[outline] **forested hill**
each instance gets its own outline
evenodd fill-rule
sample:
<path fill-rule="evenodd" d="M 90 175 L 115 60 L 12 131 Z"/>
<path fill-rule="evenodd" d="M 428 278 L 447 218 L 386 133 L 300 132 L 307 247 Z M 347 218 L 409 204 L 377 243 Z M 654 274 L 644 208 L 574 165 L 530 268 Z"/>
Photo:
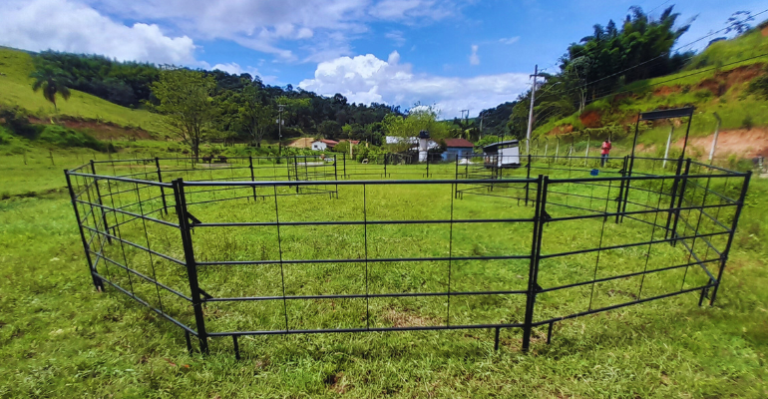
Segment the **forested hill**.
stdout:
<path fill-rule="evenodd" d="M 342 95 L 327 97 L 288 86 L 284 87 L 265 85 L 259 77 L 245 73 L 240 75 L 215 70 L 199 72 L 206 77 L 212 77 L 216 84 L 210 95 L 218 111 L 211 129 L 227 137 L 242 135 L 246 140 L 254 123 L 245 123 L 240 116 L 243 107 L 258 105 L 259 138 L 276 139 L 279 105 L 283 104 L 283 138 L 305 135 L 319 135 L 329 138 L 347 137 L 364 140 L 378 144 L 381 140 L 381 123 L 387 114 L 403 115 L 400 107 L 374 103 L 369 105 L 351 103 Z M 112 104 L 92 100 L 88 106 L 80 104 L 71 111 L 64 100 L 56 104 L 66 109 L 61 116 L 99 120 L 125 125 L 123 118 L 112 118 L 133 109 L 141 110 L 140 115 L 159 103 L 152 91 L 152 85 L 159 81 L 164 68 L 152 64 L 133 62 L 119 62 L 102 56 L 45 51 L 37 54 L 9 49 L 0 49 L 0 72 L 11 78 L 1 82 L 9 87 L 4 94 L 0 94 L 0 105 L 16 106 L 40 119 L 46 119 L 49 114 L 41 105 L 42 95 L 32 96 L 30 75 L 34 73 L 60 82 L 75 93 L 76 103 L 84 95 L 91 95 Z M 246 99 L 246 94 L 258 98 L 255 104 Z M 128 109 L 119 111 L 115 104 Z M 149 128 L 152 133 L 162 130 Z M 99 111 L 90 112 L 95 105 Z"/>

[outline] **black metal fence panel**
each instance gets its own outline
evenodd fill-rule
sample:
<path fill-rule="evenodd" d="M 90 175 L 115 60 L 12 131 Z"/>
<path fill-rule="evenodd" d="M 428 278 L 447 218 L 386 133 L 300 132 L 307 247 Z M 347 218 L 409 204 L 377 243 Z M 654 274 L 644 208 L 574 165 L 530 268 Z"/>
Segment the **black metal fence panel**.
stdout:
<path fill-rule="evenodd" d="M 198 160 L 166 158 L 91 162 L 65 173 L 92 280 L 98 291 L 114 287 L 184 330 L 189 350 L 196 335 L 200 350 L 207 353 L 209 339 L 231 336 L 237 357 L 239 336 L 308 333 L 495 328 L 497 348 L 500 328 L 521 328 L 523 350 L 529 350 L 533 328 L 548 325 L 548 341 L 554 322 L 690 292 L 714 304 L 751 176 L 684 159 L 519 156 L 513 164 L 481 156 L 460 158 L 450 162 L 413 164 L 385 156 L 382 164 L 361 164 L 336 155 L 278 157 L 244 157 Z M 404 315 L 396 309 L 419 310 Z"/>

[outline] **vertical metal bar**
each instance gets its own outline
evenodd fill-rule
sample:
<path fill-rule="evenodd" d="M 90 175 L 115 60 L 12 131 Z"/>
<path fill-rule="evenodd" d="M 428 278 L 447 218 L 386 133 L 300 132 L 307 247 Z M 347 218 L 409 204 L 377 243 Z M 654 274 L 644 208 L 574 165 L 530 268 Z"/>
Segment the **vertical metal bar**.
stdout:
<path fill-rule="evenodd" d="M 677 188 L 679 184 L 680 174 L 681 176 L 683 162 L 683 158 L 679 157 L 677 162 L 677 166 L 670 195 L 671 198 L 668 213 L 665 229 L 665 239 L 669 238 L 670 227 L 674 211 L 673 210 L 677 193 Z"/>
<path fill-rule="evenodd" d="M 99 291 L 103 291 L 103 282 L 95 274 L 96 270 L 94 268 L 87 241 L 85 237 L 75 196 L 68 170 L 64 169 L 68 189 L 73 207 L 79 230 L 89 269 L 95 288 Z"/>
<path fill-rule="evenodd" d="M 500 331 L 500 327 L 496 327 L 495 330 L 495 339 L 494 350 L 497 351 L 498 351 L 499 347 L 499 341 Z"/>
<path fill-rule="evenodd" d="M 107 222 L 106 213 L 105 208 L 104 210 L 102 199 L 98 182 L 98 178 L 94 177 L 93 185 L 95 186 L 96 195 L 100 206 L 100 210 L 102 215 L 102 221 L 103 219 L 105 233 L 109 233 L 109 226 Z M 93 159 L 90 162 L 92 172 L 94 176 L 96 175 L 95 165 Z M 111 243 L 111 237 L 108 235 L 106 236 L 108 243 Z"/>
<path fill-rule="evenodd" d="M 451 294 L 452 260 L 452 249 L 453 229 L 454 207 L 454 196 L 451 194 L 450 224 L 449 231 L 449 248 L 448 271 L 447 300 L 447 312 L 446 325 L 450 327 L 450 314 Z"/>
<path fill-rule="evenodd" d="M 168 212 L 167 203 L 164 190 L 164 187 L 161 186 L 160 188 L 163 207 L 165 213 L 167 216 Z M 160 166 L 158 157 L 155 157 L 155 161 L 158 179 L 158 181 L 162 183 L 162 178 Z"/>
<path fill-rule="evenodd" d="M 676 243 L 676 239 L 675 237 L 677 233 L 676 231 L 681 212 L 680 211 L 686 188 L 691 162 L 692 161 L 689 157 L 686 162 L 685 170 L 684 175 L 685 177 L 682 181 L 682 183 L 679 197 L 678 198 L 677 208 L 674 212 L 675 215 L 674 222 L 671 232 L 670 238 L 672 239 L 671 244 L 674 246 Z"/>
<path fill-rule="evenodd" d="M 622 205 L 622 201 L 624 190 L 626 183 L 625 179 L 621 179 L 619 190 L 619 195 L 616 200 L 617 202 L 617 206 L 615 222 L 618 224 L 620 220 L 620 216 Z M 622 178 L 626 177 L 627 163 L 628 159 L 626 155 L 623 161 L 623 165 L 620 173 Z"/>
<path fill-rule="evenodd" d="M 236 360 L 241 360 L 240 351 L 238 341 L 238 337 L 237 335 L 233 335 L 232 337 L 233 339 L 233 343 L 235 355 Z"/>
<path fill-rule="evenodd" d="M 206 355 L 208 352 L 208 347 L 204 316 L 202 308 L 202 302 L 197 273 L 197 267 L 194 254 L 194 251 L 186 206 L 186 202 L 183 183 L 183 179 L 180 178 L 173 181 L 173 188 L 175 197 L 176 207 L 185 257 L 185 262 L 188 275 L 190 290 L 200 346 L 200 351 Z"/>
<path fill-rule="evenodd" d="M 287 302 L 285 292 L 285 286 L 284 271 L 282 251 L 282 246 L 280 230 L 278 199 L 276 188 L 277 186 L 273 184 L 274 192 L 277 236 L 278 240 L 279 260 L 281 276 L 282 294 L 284 307 L 285 327 L 286 325 L 285 332 L 289 331 L 289 327 L 287 313 Z"/>
<path fill-rule="evenodd" d="M 388 154 L 385 154 L 384 159 L 384 176 L 386 179 L 387 175 L 387 170 L 388 158 Z"/>
<path fill-rule="evenodd" d="M 249 164 L 251 180 L 253 183 L 255 180 L 255 176 L 253 166 L 253 160 L 251 155 L 249 155 Z M 254 200 L 258 199 L 257 198 L 256 186 L 254 185 L 253 184 L 252 189 Z"/>
<path fill-rule="evenodd" d="M 190 333 L 189 332 L 185 330 L 185 338 L 188 351 L 189 354 L 192 354 L 193 350 L 190 337 Z"/>
<path fill-rule="evenodd" d="M 547 340 L 546 343 L 549 344 L 551 343 L 551 339 L 552 335 L 553 327 L 554 322 L 550 322 L 548 326 Z"/>
<path fill-rule="evenodd" d="M 718 273 L 717 282 L 713 290 L 712 296 L 710 300 L 710 306 L 714 305 L 725 267 L 738 223 L 741 211 L 742 211 L 752 173 L 750 170 L 745 176 L 736 210 L 734 216 L 731 228 L 726 246 L 721 255 L 721 265 Z"/>
<path fill-rule="evenodd" d="M 527 170 L 526 175 L 526 179 L 530 179 L 531 161 L 531 156 L 529 153 L 527 157 L 528 159 Z M 529 192 L 530 182 L 529 180 L 526 184 L 525 202 L 525 206 L 528 206 L 529 196 Z"/>
<path fill-rule="evenodd" d="M 460 156 L 457 155 L 456 159 L 455 170 L 455 177 L 454 177 L 457 181 L 459 178 L 459 160 Z M 458 194 L 457 195 L 458 189 L 458 183 L 455 183 L 454 186 L 454 198 L 456 198 Z"/>
<path fill-rule="evenodd" d="M 334 170 L 334 181 L 338 181 L 337 164 L 338 157 L 336 154 L 334 157 L 334 164 L 333 162 Z M 337 200 L 338 198 L 338 184 L 336 184 L 335 187 L 336 195 Z"/>
<path fill-rule="evenodd" d="M 429 178 L 429 153 L 427 150 L 426 159 L 427 157 L 426 170 L 426 177 Z"/>
<path fill-rule="evenodd" d="M 364 234 L 365 268 L 365 276 L 366 298 L 366 329 L 370 329 L 369 295 L 369 273 L 368 256 L 367 233 L 367 209 L 366 186 L 367 185 L 363 184 L 363 204 L 364 226 Z"/>
<path fill-rule="evenodd" d="M 535 208 L 535 212 L 533 220 L 533 227 L 531 255 L 529 271 L 525 319 L 523 329 L 523 336 L 522 349 L 525 353 L 529 350 L 535 304 L 535 297 L 538 290 L 537 277 L 538 273 L 539 253 L 542 239 L 543 216 L 545 212 L 545 205 L 548 180 L 548 176 L 539 175 L 537 182 L 537 187 Z"/>
<path fill-rule="evenodd" d="M 343 176 L 345 180 L 347 178 L 346 169 L 346 153 L 344 153 L 343 156 Z"/>
<path fill-rule="evenodd" d="M 693 109 L 691 109 L 691 114 L 690 114 L 684 139 L 684 144 L 682 152 L 681 157 L 685 157 L 686 147 L 687 149 L 687 143 L 689 135 L 691 125 L 693 116 Z"/>

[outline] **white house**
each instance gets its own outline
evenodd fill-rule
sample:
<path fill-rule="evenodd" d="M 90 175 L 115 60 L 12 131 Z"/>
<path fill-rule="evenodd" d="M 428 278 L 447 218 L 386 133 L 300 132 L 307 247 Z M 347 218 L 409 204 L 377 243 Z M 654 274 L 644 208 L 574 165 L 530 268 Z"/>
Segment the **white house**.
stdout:
<path fill-rule="evenodd" d="M 320 139 L 322 140 L 317 140 L 311 143 L 311 146 L 312 150 L 319 151 L 324 151 L 327 149 L 333 149 L 338 143 L 337 141 L 325 139 Z"/>

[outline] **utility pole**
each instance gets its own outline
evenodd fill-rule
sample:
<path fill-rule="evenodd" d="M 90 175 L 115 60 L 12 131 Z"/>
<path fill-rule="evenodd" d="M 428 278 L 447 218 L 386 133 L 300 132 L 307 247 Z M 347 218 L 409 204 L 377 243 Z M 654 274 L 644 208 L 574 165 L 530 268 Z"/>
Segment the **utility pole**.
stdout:
<path fill-rule="evenodd" d="M 282 123 L 282 113 L 284 109 L 285 105 L 282 104 L 278 104 L 279 113 L 278 122 L 278 128 L 279 132 L 278 137 L 279 151 L 278 156 L 280 157 L 281 155 L 282 141 L 281 129 Z"/>
<path fill-rule="evenodd" d="M 537 81 L 538 73 L 538 68 L 536 64 L 534 74 L 529 76 L 533 77 L 533 82 L 531 92 L 531 96 L 529 112 L 526 141 L 526 149 L 528 154 L 530 154 L 530 142 L 532 130 L 533 122 L 533 114 L 535 98 L 535 93 Z"/>

